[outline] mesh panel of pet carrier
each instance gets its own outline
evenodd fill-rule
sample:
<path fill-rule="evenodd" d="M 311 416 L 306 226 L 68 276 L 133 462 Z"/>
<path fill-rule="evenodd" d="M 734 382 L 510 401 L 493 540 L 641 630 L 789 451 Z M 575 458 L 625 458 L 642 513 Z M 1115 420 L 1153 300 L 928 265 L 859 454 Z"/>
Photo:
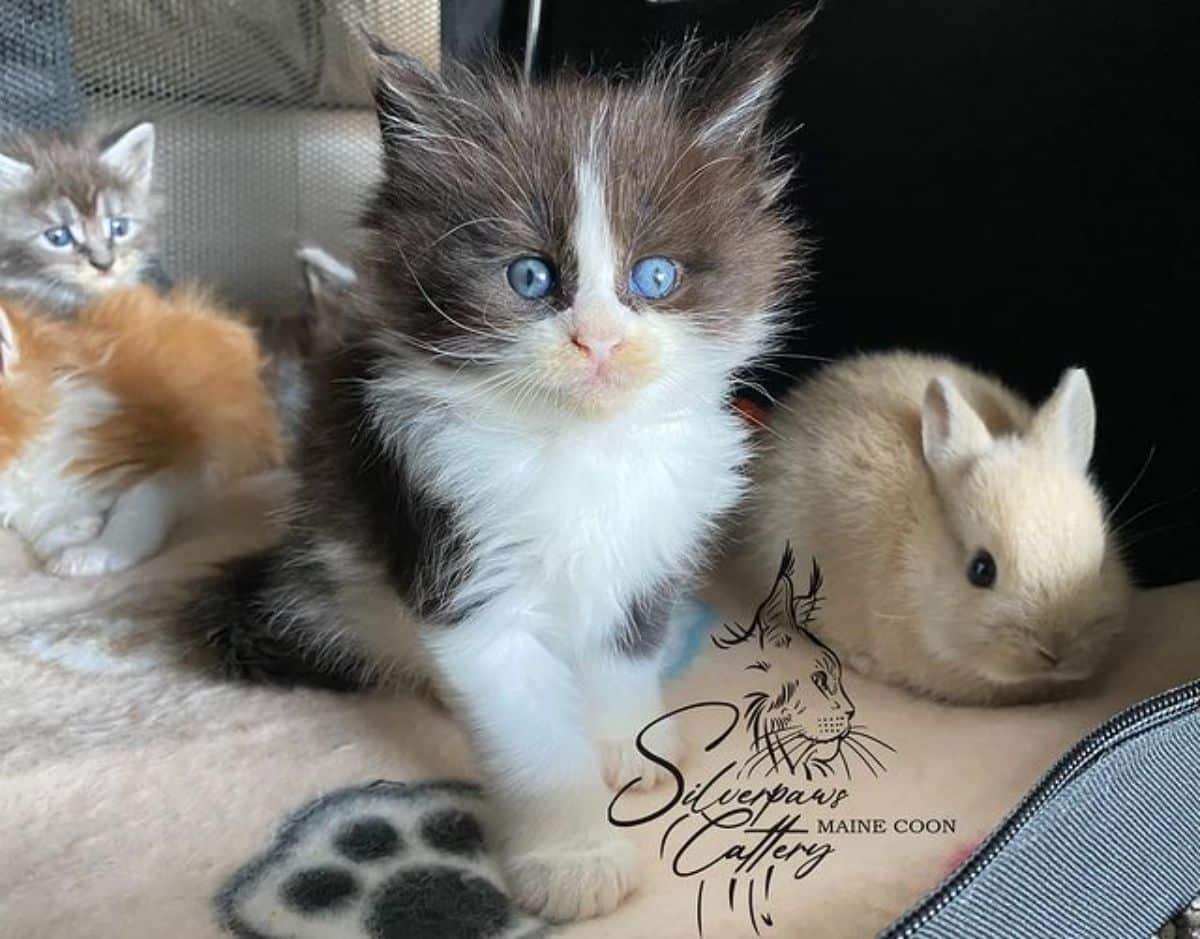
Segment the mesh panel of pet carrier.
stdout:
<path fill-rule="evenodd" d="M 294 250 L 302 243 L 316 243 L 344 257 L 352 250 L 355 222 L 363 196 L 376 171 L 377 130 L 372 110 L 361 26 L 391 46 L 409 52 L 436 67 L 439 60 L 439 0 L 0 0 L 0 128 L 48 128 L 89 120 L 124 123 L 153 119 L 157 129 L 155 181 L 166 202 L 161 228 L 164 266 L 174 280 L 196 278 L 219 285 L 232 299 L 267 313 L 298 301 L 302 285 Z"/>

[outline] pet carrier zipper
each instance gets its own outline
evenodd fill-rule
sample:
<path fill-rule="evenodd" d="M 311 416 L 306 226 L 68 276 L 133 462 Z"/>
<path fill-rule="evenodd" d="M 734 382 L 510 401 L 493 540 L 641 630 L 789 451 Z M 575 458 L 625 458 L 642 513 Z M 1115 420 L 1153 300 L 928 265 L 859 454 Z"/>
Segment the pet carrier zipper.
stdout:
<path fill-rule="evenodd" d="M 898 923 L 880 935 L 878 939 L 908 939 L 966 889 L 1042 807 L 1099 757 L 1121 743 L 1200 707 L 1200 679 L 1145 700 L 1116 715 L 1080 741 L 1057 762 L 985 843 L 960 870 Z"/>

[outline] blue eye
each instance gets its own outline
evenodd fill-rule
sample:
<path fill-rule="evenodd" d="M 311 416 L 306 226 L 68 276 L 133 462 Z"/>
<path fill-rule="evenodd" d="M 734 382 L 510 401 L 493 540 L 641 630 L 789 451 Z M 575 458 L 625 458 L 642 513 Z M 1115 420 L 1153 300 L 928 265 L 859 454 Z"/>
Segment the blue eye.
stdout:
<path fill-rule="evenodd" d="M 110 237 L 115 240 L 126 237 L 130 232 L 132 227 L 131 222 L 127 217 L 115 217 L 109 219 L 108 225 Z"/>
<path fill-rule="evenodd" d="M 535 256 L 525 256 L 515 260 L 507 267 L 507 279 L 514 292 L 527 299 L 539 299 L 545 297 L 554 287 L 555 277 L 550 265 L 544 260 Z"/>
<path fill-rule="evenodd" d="M 68 228 L 64 226 L 61 226 L 44 231 L 43 236 L 50 245 L 57 248 L 62 248 L 68 246 L 73 242 L 73 238 Z"/>
<path fill-rule="evenodd" d="M 654 256 L 641 259 L 634 264 L 630 274 L 629 287 L 635 295 L 648 299 L 662 299 L 674 291 L 677 285 L 678 277 L 677 266 L 667 257 Z"/>

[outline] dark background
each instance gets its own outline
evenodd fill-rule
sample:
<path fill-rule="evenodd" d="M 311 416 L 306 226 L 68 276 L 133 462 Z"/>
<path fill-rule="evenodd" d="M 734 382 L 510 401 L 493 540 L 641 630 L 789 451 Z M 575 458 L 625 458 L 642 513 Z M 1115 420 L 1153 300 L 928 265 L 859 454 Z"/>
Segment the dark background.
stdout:
<path fill-rule="evenodd" d="M 1114 504 L 1147 468 L 1116 516 L 1138 577 L 1147 586 L 1200 577 L 1200 399 L 1193 323 L 1200 309 L 1200 173 L 1195 134 L 1200 86 L 1194 62 L 1200 55 L 1199 3 L 1089 0 L 827 0 L 778 108 L 779 120 L 802 127 L 790 142 L 802 164 L 794 194 L 820 241 L 815 284 L 796 312 L 808 326 L 792 351 L 820 357 L 895 345 L 947 353 L 996 372 L 1035 401 L 1046 396 L 1067 364 L 1087 366 L 1097 397 L 1099 429 L 1094 470 Z M 535 61 L 540 72 L 565 63 L 602 68 L 635 65 L 655 44 L 693 26 L 714 39 L 736 34 L 790 5 L 769 0 L 698 0 L 678 2 L 545 0 Z M 505 46 L 522 54 L 527 8 L 508 2 L 498 21 Z M 786 376 L 765 372 L 762 382 L 776 395 L 814 363 L 785 358 Z"/>

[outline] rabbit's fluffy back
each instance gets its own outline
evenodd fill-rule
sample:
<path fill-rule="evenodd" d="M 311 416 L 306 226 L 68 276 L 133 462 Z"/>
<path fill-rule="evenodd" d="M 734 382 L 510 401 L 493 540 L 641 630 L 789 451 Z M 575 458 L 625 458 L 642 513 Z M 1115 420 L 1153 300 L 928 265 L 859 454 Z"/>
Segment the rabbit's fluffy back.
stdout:
<path fill-rule="evenodd" d="M 770 441 L 755 468 L 755 481 L 739 538 L 750 576 L 766 580 L 773 571 L 773 561 L 789 540 L 798 558 L 816 557 L 825 575 L 824 606 L 816 628 L 853 668 L 934 696 L 966 702 L 1036 697 L 1050 689 L 1046 682 L 1012 684 L 990 667 L 993 661 L 1026 654 L 1038 628 L 1058 629 L 1037 613 L 1037 625 L 1019 623 L 1029 605 L 1020 598 L 995 596 L 966 584 L 964 549 L 954 532 L 965 509 L 939 491 L 922 452 L 922 401 L 931 379 L 948 376 L 1002 447 L 1005 440 L 1025 432 L 1034 420 L 1035 409 L 997 380 L 941 357 L 898 352 L 854 357 L 829 367 L 792 392 L 775 414 Z M 1045 478 L 1051 486 L 1065 476 L 1067 495 L 1053 509 L 1079 517 L 1075 528 L 1095 535 L 1097 553 L 1109 554 L 1105 573 L 1115 610 L 1120 608 L 1125 573 L 1106 540 L 1099 494 L 1079 475 L 1048 466 Z M 966 506 L 965 511 L 999 515 L 998 530 L 1005 531 L 1012 501 L 1041 485 L 1027 458 L 1014 468 L 1012 485 L 991 483 L 985 506 Z M 1100 616 L 1089 609 L 1062 611 L 1067 621 Z M 984 620 L 1004 620 L 1003 629 L 983 629 Z M 1044 595 L 1049 588 L 1039 578 L 1031 593 Z M 1026 537 L 1017 519 L 1011 542 Z M 1030 602 L 1048 606 L 1040 595 Z"/>

